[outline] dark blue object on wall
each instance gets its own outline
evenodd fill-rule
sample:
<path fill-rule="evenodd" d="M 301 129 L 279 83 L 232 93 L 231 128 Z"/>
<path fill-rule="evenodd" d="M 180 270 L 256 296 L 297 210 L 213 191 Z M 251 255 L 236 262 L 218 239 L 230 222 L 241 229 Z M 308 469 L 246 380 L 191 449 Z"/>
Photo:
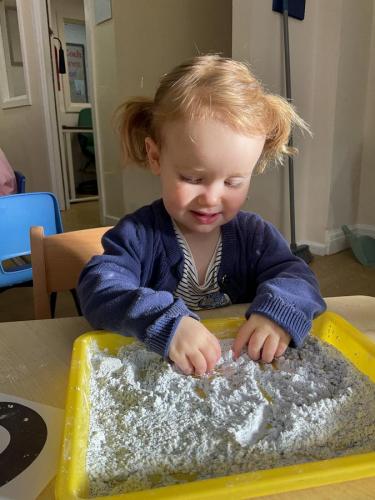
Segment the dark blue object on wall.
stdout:
<path fill-rule="evenodd" d="M 273 0 L 272 10 L 278 12 L 283 13 L 285 7 L 288 11 L 288 15 L 297 19 L 303 20 L 305 15 L 305 0 L 287 0 L 286 2 L 282 0 Z"/>

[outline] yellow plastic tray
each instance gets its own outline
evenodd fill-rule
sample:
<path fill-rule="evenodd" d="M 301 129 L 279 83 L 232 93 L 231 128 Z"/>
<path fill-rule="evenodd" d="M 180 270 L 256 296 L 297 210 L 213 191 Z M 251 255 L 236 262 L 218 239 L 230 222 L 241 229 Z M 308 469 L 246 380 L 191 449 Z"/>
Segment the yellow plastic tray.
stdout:
<path fill-rule="evenodd" d="M 179 499 L 190 500 L 202 498 L 215 500 L 244 499 L 345 481 L 375 476 L 375 452 L 326 460 L 205 480 L 105 497 L 94 497 L 98 500 L 116 500 Z M 134 340 L 116 334 L 104 332 L 91 332 L 79 337 L 74 343 L 67 398 L 62 451 L 56 484 L 56 498 L 63 500 L 84 499 L 88 498 L 88 480 L 85 467 L 89 419 L 89 387 L 90 369 L 88 358 L 90 344 L 95 341 L 102 349 L 107 347 L 110 352 L 115 354 L 121 346 L 130 343 Z M 375 344 L 341 317 L 333 313 L 327 312 L 313 322 L 313 334 L 338 348 L 345 357 L 353 362 L 355 366 L 375 383 Z M 204 321 L 205 325 L 220 338 L 232 337 L 243 322 L 242 318 L 223 318 Z"/>

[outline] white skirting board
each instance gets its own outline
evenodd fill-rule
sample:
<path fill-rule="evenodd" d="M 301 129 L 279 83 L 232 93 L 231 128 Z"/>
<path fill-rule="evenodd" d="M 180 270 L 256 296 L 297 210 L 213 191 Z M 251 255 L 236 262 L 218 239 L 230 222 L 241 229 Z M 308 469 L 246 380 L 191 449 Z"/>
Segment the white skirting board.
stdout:
<path fill-rule="evenodd" d="M 115 225 L 119 222 L 120 218 L 118 217 L 113 216 L 109 215 L 105 215 L 104 218 L 104 225 L 108 226 Z"/>
<path fill-rule="evenodd" d="M 317 255 L 331 255 L 350 247 L 341 228 L 326 230 L 325 240 L 325 244 L 312 241 L 302 241 L 298 244 L 307 244 L 310 248 L 311 253 Z M 357 224 L 348 226 L 356 235 L 367 235 L 375 238 L 375 226 Z"/>

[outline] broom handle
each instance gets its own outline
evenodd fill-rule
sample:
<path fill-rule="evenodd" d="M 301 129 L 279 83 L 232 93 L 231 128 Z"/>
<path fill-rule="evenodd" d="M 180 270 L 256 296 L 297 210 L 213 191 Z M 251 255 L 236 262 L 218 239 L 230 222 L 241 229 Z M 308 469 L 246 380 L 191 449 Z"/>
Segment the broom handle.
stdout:
<path fill-rule="evenodd" d="M 285 62 L 286 86 L 286 95 L 289 102 L 291 102 L 291 81 L 290 60 L 289 41 L 288 18 L 288 0 L 283 0 L 283 22 Z M 297 248 L 295 230 L 295 214 L 294 191 L 294 172 L 293 159 L 290 155 L 288 158 L 289 186 L 290 218 L 291 244 L 291 249 L 293 250 Z M 288 143 L 289 147 L 293 147 L 293 137 L 291 132 Z"/>

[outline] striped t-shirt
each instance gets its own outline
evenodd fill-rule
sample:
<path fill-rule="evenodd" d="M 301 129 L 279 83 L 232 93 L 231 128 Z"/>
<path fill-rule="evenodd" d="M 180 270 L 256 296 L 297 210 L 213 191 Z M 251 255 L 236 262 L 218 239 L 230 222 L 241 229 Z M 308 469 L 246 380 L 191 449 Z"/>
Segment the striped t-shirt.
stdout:
<path fill-rule="evenodd" d="M 219 239 L 214 252 L 207 269 L 203 286 L 199 284 L 198 274 L 192 253 L 185 238 L 175 223 L 173 221 L 174 230 L 179 244 L 182 250 L 184 257 L 183 275 L 174 293 L 174 296 L 183 300 L 189 309 L 194 310 L 217 308 L 231 303 L 230 299 L 227 294 L 221 292 L 218 283 L 218 271 L 220 266 L 222 253 L 222 239 L 220 234 Z"/>

